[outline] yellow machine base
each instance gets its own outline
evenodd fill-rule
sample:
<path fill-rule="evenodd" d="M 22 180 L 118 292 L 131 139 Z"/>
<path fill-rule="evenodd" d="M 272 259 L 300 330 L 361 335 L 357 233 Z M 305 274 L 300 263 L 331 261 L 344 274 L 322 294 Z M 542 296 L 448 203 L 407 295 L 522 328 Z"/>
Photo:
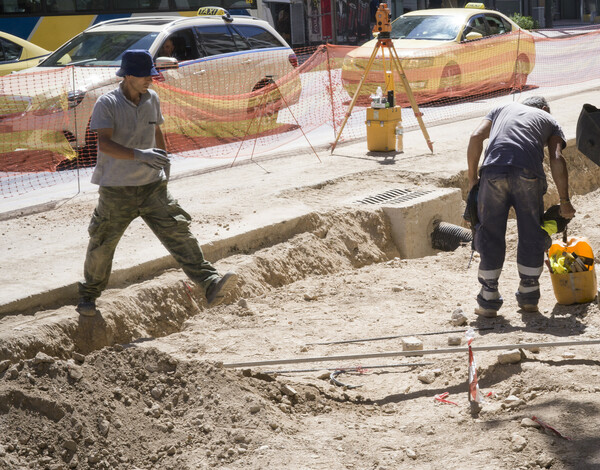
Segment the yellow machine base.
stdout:
<path fill-rule="evenodd" d="M 395 129 L 398 121 L 401 121 L 401 107 L 397 106 L 392 108 L 385 108 L 379 109 L 371 108 L 367 108 L 367 118 L 366 122 L 367 130 L 367 146 L 369 151 L 380 151 L 382 152 L 395 151 L 396 142 Z"/>

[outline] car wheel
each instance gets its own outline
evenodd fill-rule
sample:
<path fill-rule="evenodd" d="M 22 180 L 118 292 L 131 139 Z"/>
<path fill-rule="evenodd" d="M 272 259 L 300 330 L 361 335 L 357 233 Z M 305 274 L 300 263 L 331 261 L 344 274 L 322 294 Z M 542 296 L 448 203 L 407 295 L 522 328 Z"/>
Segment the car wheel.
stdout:
<path fill-rule="evenodd" d="M 528 58 L 524 55 L 520 55 L 517 59 L 515 66 L 515 71 L 513 75 L 512 85 L 514 89 L 521 90 L 524 88 L 527 82 L 529 71 L 529 67 L 530 67 Z"/>
<path fill-rule="evenodd" d="M 249 101 L 247 111 L 251 118 L 258 118 L 270 120 L 277 120 L 278 113 L 282 106 L 281 96 L 277 86 L 265 78 L 259 82 L 253 87 L 252 96 Z"/>
<path fill-rule="evenodd" d="M 459 66 L 456 64 L 448 64 L 443 69 L 440 81 L 440 91 L 447 95 L 452 96 L 459 90 L 461 83 L 461 72 Z"/>

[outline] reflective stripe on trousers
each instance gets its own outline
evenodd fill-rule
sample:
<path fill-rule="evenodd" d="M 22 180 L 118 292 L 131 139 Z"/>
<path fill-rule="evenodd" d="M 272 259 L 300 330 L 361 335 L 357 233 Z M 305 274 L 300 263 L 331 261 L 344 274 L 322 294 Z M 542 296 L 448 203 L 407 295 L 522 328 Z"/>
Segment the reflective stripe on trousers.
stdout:
<path fill-rule="evenodd" d="M 514 208 L 516 214 L 518 234 L 517 261 L 519 267 L 520 285 L 516 295 L 519 303 L 537 304 L 540 296 L 538 279 L 542 272 L 545 246 L 545 233 L 540 226 L 541 217 L 543 213 L 543 195 L 546 190 L 546 182 L 528 170 L 510 166 L 503 167 L 485 167 L 481 172 L 478 199 L 478 213 L 479 223 L 476 229 L 475 247 L 481 256 L 478 279 L 483 286 L 477 298 L 480 307 L 498 309 L 502 304 L 502 299 L 498 292 L 498 282 L 505 258 L 506 248 L 506 229 L 510 207 Z M 480 273 L 497 273 L 487 278 Z"/>

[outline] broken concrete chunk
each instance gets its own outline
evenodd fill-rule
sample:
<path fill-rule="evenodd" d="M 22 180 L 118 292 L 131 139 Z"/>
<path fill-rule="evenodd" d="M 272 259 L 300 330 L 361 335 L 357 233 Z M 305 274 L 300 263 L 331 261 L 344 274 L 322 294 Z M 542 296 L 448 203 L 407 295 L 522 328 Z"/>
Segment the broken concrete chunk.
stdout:
<path fill-rule="evenodd" d="M 462 335 L 452 335 L 450 336 L 449 336 L 447 341 L 449 346 L 460 346 L 462 342 Z"/>
<path fill-rule="evenodd" d="M 297 395 L 297 391 L 290 386 L 286 384 L 285 384 L 281 386 L 281 392 L 285 395 L 292 397 L 296 396 Z"/>
<path fill-rule="evenodd" d="M 536 464 L 542 468 L 550 468 L 554 462 L 554 458 L 543 453 L 536 459 Z"/>
<path fill-rule="evenodd" d="M 419 373 L 418 377 L 419 381 L 426 384 L 430 384 L 434 382 L 436 377 L 435 372 L 432 370 L 426 370 Z"/>
<path fill-rule="evenodd" d="M 514 408 L 524 403 L 521 399 L 514 395 L 511 395 L 504 399 L 503 404 L 504 405 L 509 408 Z"/>
<path fill-rule="evenodd" d="M 53 358 L 42 352 L 38 352 L 34 358 L 33 359 L 33 364 L 36 365 L 45 363 L 50 364 L 55 362 L 54 358 Z"/>
<path fill-rule="evenodd" d="M 402 338 L 402 347 L 403 351 L 416 351 L 423 350 L 423 342 L 419 339 L 415 337 L 404 337 L 406 338 Z"/>
<path fill-rule="evenodd" d="M 452 314 L 451 319 L 451 323 L 455 326 L 461 326 L 466 324 L 468 320 L 468 319 L 461 308 L 457 308 Z"/>
<path fill-rule="evenodd" d="M 512 446 L 513 451 L 517 452 L 521 452 L 527 445 L 527 442 L 525 438 L 515 433 L 511 436 Z"/>
<path fill-rule="evenodd" d="M 68 370 L 68 374 L 71 379 L 75 381 L 80 381 L 83 377 L 83 373 L 80 367 L 74 365 L 70 365 L 67 370 Z"/>
<path fill-rule="evenodd" d="M 513 350 L 505 351 L 498 355 L 498 362 L 501 364 L 515 364 L 520 362 L 522 358 L 520 349 L 515 349 Z"/>
<path fill-rule="evenodd" d="M 523 418 L 521 422 L 521 426 L 527 428 L 540 428 L 541 426 L 535 421 L 529 418 Z"/>

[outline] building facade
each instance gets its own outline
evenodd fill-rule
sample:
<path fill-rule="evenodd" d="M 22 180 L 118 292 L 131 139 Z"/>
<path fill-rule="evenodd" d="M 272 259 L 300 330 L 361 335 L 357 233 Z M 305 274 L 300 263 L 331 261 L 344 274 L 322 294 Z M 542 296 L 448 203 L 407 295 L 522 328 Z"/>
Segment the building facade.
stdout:
<path fill-rule="evenodd" d="M 256 0 L 257 16 L 267 20 L 284 36 L 293 47 L 307 46 L 326 43 L 336 44 L 359 45 L 371 38 L 375 12 L 379 4 L 379 0 Z M 500 11 L 508 16 L 518 13 L 524 16 L 529 16 L 536 20 L 541 28 L 548 27 L 548 14 L 552 14 L 550 21 L 557 21 L 577 23 L 600 23 L 600 17 L 596 16 L 600 9 L 600 0 L 489 0 L 484 3 L 486 8 Z M 414 10 L 447 7 L 462 8 L 469 0 L 387 0 L 393 19 L 406 12 Z M 550 13 L 546 12 L 546 2 L 551 2 Z"/>

